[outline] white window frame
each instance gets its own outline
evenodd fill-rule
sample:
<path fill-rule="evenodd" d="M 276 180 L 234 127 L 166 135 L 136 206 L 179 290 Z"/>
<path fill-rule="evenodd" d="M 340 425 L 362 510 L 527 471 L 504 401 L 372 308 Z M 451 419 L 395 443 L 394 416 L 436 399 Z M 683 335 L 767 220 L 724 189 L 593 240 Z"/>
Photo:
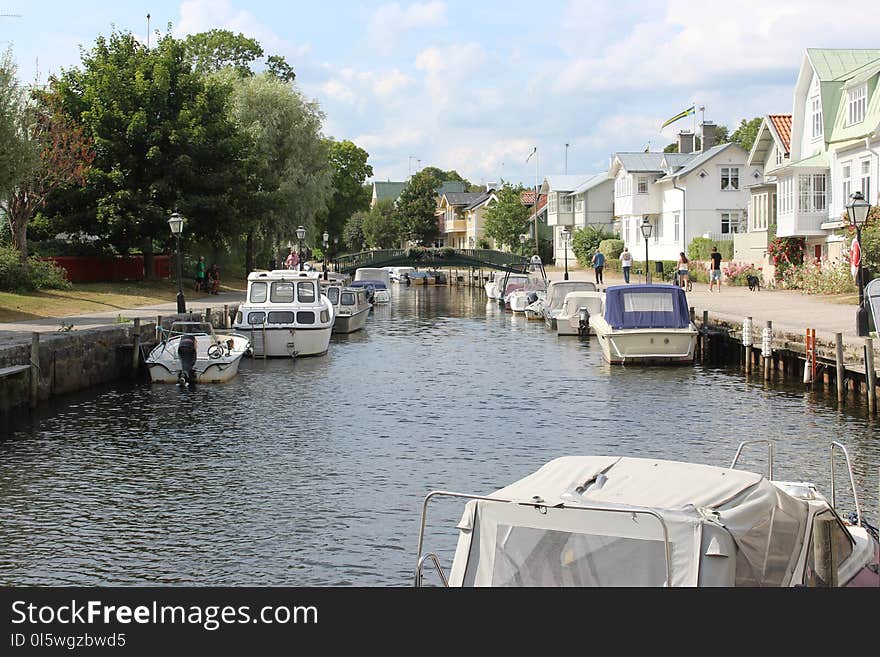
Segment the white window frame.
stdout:
<path fill-rule="evenodd" d="M 867 105 L 867 82 L 847 91 L 847 126 L 855 125 L 864 121 L 866 115 Z"/>
<path fill-rule="evenodd" d="M 782 164 L 784 160 L 784 155 L 782 150 L 777 147 L 776 149 L 775 147 L 776 161 L 776 165 L 778 166 Z"/>
<path fill-rule="evenodd" d="M 842 207 L 846 207 L 849 202 L 852 186 L 852 171 L 853 161 L 842 162 L 841 165 L 842 197 Z"/>
<path fill-rule="evenodd" d="M 559 207 L 559 213 L 573 213 L 573 198 L 567 193 L 563 193 L 560 200 Z"/>
<path fill-rule="evenodd" d="M 575 212 L 579 213 L 583 213 L 584 209 L 584 198 L 582 194 L 579 194 L 575 200 Z"/>
<path fill-rule="evenodd" d="M 737 234 L 741 232 L 742 213 L 738 210 L 721 211 L 721 234 Z M 727 230 L 725 230 L 725 221 L 727 225 Z"/>
<path fill-rule="evenodd" d="M 778 215 L 784 215 L 792 213 L 793 209 L 793 199 L 794 177 L 790 176 L 779 180 L 778 185 L 778 195 L 777 199 L 778 207 Z"/>
<path fill-rule="evenodd" d="M 550 192 L 548 199 L 548 214 L 557 214 L 557 198 L 558 192 Z"/>
<path fill-rule="evenodd" d="M 816 140 L 822 137 L 824 133 L 823 120 L 821 101 L 821 97 L 815 97 L 811 99 L 811 111 L 812 139 Z"/>
<path fill-rule="evenodd" d="M 721 181 L 721 191 L 740 191 L 740 167 L 734 167 L 720 167 Z M 723 183 L 727 177 L 727 186 Z"/>
<path fill-rule="evenodd" d="M 673 217 L 674 243 L 678 244 L 680 240 L 680 212 L 674 212 Z"/>
<path fill-rule="evenodd" d="M 822 213 L 827 211 L 827 178 L 826 174 L 817 174 L 798 174 L 798 211 L 802 213 Z"/>
<path fill-rule="evenodd" d="M 871 202 L 871 174 L 870 159 L 864 159 L 860 161 L 861 190 L 866 201 Z"/>
<path fill-rule="evenodd" d="M 655 244 L 659 243 L 663 236 L 663 225 L 664 221 L 662 216 L 658 216 L 655 224 L 653 233 L 654 239 Z"/>
<path fill-rule="evenodd" d="M 648 180 L 647 176 L 639 176 L 637 184 L 638 184 L 637 193 L 640 194 L 648 194 Z"/>

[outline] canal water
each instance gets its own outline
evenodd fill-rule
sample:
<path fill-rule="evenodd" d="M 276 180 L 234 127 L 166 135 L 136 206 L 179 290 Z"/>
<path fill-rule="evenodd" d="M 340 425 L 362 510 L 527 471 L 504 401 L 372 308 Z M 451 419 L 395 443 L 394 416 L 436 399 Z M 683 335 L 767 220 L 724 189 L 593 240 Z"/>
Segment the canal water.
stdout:
<path fill-rule="evenodd" d="M 0 585 L 411 585 L 422 499 L 433 488 L 486 494 L 528 474 L 555 457 L 574 453 L 660 457 L 729 466 L 740 440 L 763 438 L 776 440 L 775 477 L 813 480 L 830 493 L 829 442 L 839 439 L 849 447 L 864 513 L 876 522 L 880 441 L 873 423 L 858 409 L 840 412 L 822 396 L 814 398 L 799 386 L 784 388 L 745 381 L 741 373 L 703 367 L 609 367 L 595 342 L 562 337 L 488 303 L 482 291 L 463 288 L 395 288 L 392 305 L 375 308 L 363 333 L 334 337 L 327 356 L 300 360 L 244 361 L 239 376 L 228 385 L 203 386 L 192 392 L 169 386 L 123 383 L 55 401 L 35 421 L 21 425 L 0 440 Z M 428 548 L 437 551 L 447 569 L 454 549 L 461 502 L 440 501 L 429 516 Z M 854 509 L 842 461 L 836 479 L 844 507 Z M 757 446 L 741 464 L 764 471 L 766 449 Z"/>

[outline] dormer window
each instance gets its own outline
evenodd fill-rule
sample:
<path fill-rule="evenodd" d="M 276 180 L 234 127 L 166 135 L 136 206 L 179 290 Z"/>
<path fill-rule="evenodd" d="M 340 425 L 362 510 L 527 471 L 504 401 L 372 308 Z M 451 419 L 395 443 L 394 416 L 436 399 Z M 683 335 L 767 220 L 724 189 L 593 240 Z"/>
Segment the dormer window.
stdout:
<path fill-rule="evenodd" d="M 648 178 L 644 176 L 638 176 L 638 194 L 648 194 Z"/>
<path fill-rule="evenodd" d="M 823 133 L 823 126 L 822 115 L 821 98 L 817 97 L 817 98 L 812 99 L 812 138 L 815 139 L 822 137 Z"/>
<path fill-rule="evenodd" d="M 847 118 L 847 125 L 853 125 L 864 121 L 867 107 L 867 85 L 863 84 L 847 91 L 847 103 L 848 107 Z"/>

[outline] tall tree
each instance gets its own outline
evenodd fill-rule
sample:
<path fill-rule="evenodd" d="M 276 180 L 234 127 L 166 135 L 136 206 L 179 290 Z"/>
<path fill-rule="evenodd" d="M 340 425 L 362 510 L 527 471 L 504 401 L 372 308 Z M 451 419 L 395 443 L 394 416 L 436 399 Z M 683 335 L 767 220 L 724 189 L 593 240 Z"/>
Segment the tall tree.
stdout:
<path fill-rule="evenodd" d="M 351 251 L 360 251 L 366 242 L 366 238 L 363 231 L 363 224 L 367 217 L 368 213 L 361 211 L 354 214 L 345 225 L 342 237 L 342 241 L 345 247 Z"/>
<path fill-rule="evenodd" d="M 757 136 L 758 131 L 762 122 L 762 117 L 756 117 L 748 121 L 743 118 L 739 126 L 730 137 L 730 141 L 736 143 L 748 152 L 752 147 Z"/>
<path fill-rule="evenodd" d="M 267 59 L 266 69 L 272 76 L 284 82 L 291 82 L 295 81 L 296 75 L 292 67 L 289 65 L 284 57 L 279 55 L 269 55 Z"/>
<path fill-rule="evenodd" d="M 485 219 L 485 234 L 494 239 L 497 243 L 513 248 L 519 244 L 519 235 L 528 232 L 528 221 L 530 214 L 530 208 L 522 204 L 521 195 L 524 189 L 521 185 L 515 187 L 506 182 L 496 195 L 499 201 L 486 210 Z"/>
<path fill-rule="evenodd" d="M 399 227 L 395 220 L 395 210 L 394 201 L 390 199 L 380 199 L 376 204 L 363 218 L 361 226 L 364 237 L 369 246 L 375 248 L 398 248 L 401 241 Z"/>
<path fill-rule="evenodd" d="M 352 142 L 347 140 L 337 142 L 329 138 L 325 142 L 329 155 L 329 162 L 333 173 L 332 178 L 333 193 L 328 203 L 328 211 L 318 222 L 318 230 L 322 232 L 326 230 L 331 236 L 340 236 L 348 219 L 356 212 L 369 210 L 370 192 L 364 186 L 365 180 L 373 175 L 373 169 L 367 162 L 369 154 Z"/>
<path fill-rule="evenodd" d="M 150 273 L 154 239 L 170 245 L 171 238 L 167 223 L 169 214 L 176 209 L 187 219 L 185 236 L 198 236 L 221 242 L 235 223 L 231 203 L 242 183 L 240 161 L 244 140 L 225 112 L 231 87 L 215 78 L 204 78 L 193 71 L 182 42 L 167 34 L 151 49 L 145 48 L 131 33 L 113 32 L 108 39 L 100 35 L 92 49 L 83 53 L 82 67 L 69 70 L 50 82 L 64 112 L 84 128 L 86 136 L 95 142 L 96 152 L 87 187 L 54 206 L 55 213 L 72 212 L 80 218 L 82 231 L 104 238 L 123 252 L 140 244 Z M 51 216 L 54 197 L 47 202 L 46 214 Z"/>
<path fill-rule="evenodd" d="M 251 64 L 258 59 L 263 57 L 263 50 L 259 42 L 241 33 L 236 34 L 228 30 L 218 29 L 214 29 L 207 31 L 187 36 L 184 42 L 187 54 L 193 64 L 193 69 L 200 74 L 219 71 L 224 68 L 230 67 L 240 74 L 246 76 L 252 75 Z"/>
<path fill-rule="evenodd" d="M 38 149 L 28 140 L 26 124 L 27 93 L 19 84 L 16 75 L 17 69 L 9 51 L 6 51 L 0 59 L 0 146 L 0 200 L 5 199 L 18 183 L 37 167 L 39 158 Z"/>
<path fill-rule="evenodd" d="M 445 182 L 463 182 L 467 190 L 474 185 L 464 178 L 455 170 L 443 170 L 437 167 L 429 166 L 422 169 L 420 172 L 433 177 L 437 182 L 437 186 Z"/>
<path fill-rule="evenodd" d="M 259 236 L 278 242 L 294 241 L 297 226 L 302 225 L 307 231 L 306 244 L 320 244 L 320 233 L 315 220 L 318 213 L 325 213 L 332 193 L 332 172 L 329 164 L 326 144 L 322 140 L 320 132 L 324 116 L 316 102 L 306 100 L 298 90 L 268 74 L 262 74 L 251 78 L 235 78 L 230 110 L 233 120 L 249 137 L 251 143 L 241 169 L 247 174 L 246 191 L 236 200 L 236 211 L 241 219 L 240 230 L 247 237 L 246 266 L 250 271 L 254 264 L 254 240 Z"/>
<path fill-rule="evenodd" d="M 395 211 L 396 220 L 400 233 L 401 239 L 410 241 L 415 244 L 429 245 L 439 234 L 439 226 L 435 215 L 436 205 L 436 178 L 430 172 L 420 171 L 411 178 L 399 197 Z"/>
<path fill-rule="evenodd" d="M 94 145 L 81 126 L 74 123 L 58 106 L 58 98 L 47 93 L 35 93 L 31 101 L 23 111 L 25 124 L 23 128 L 24 137 L 31 146 L 39 152 L 40 162 L 15 188 L 6 198 L 0 199 L 0 207 L 6 216 L 12 237 L 13 246 L 18 252 L 22 263 L 27 264 L 27 230 L 29 222 L 50 193 L 65 185 L 84 185 L 89 167 L 95 158 Z"/>

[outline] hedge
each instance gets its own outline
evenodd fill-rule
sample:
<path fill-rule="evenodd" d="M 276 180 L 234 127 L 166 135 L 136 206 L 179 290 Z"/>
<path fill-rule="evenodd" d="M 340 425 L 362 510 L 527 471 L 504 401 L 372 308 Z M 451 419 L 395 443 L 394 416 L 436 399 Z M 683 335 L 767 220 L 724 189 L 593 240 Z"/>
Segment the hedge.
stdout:
<path fill-rule="evenodd" d="M 722 257 L 723 261 L 729 262 L 733 260 L 734 245 L 732 240 L 713 241 L 708 238 L 700 237 L 696 237 L 690 243 L 687 250 L 687 255 L 690 260 L 697 260 L 706 261 L 710 260 L 713 245 L 718 247 L 718 251 Z"/>

